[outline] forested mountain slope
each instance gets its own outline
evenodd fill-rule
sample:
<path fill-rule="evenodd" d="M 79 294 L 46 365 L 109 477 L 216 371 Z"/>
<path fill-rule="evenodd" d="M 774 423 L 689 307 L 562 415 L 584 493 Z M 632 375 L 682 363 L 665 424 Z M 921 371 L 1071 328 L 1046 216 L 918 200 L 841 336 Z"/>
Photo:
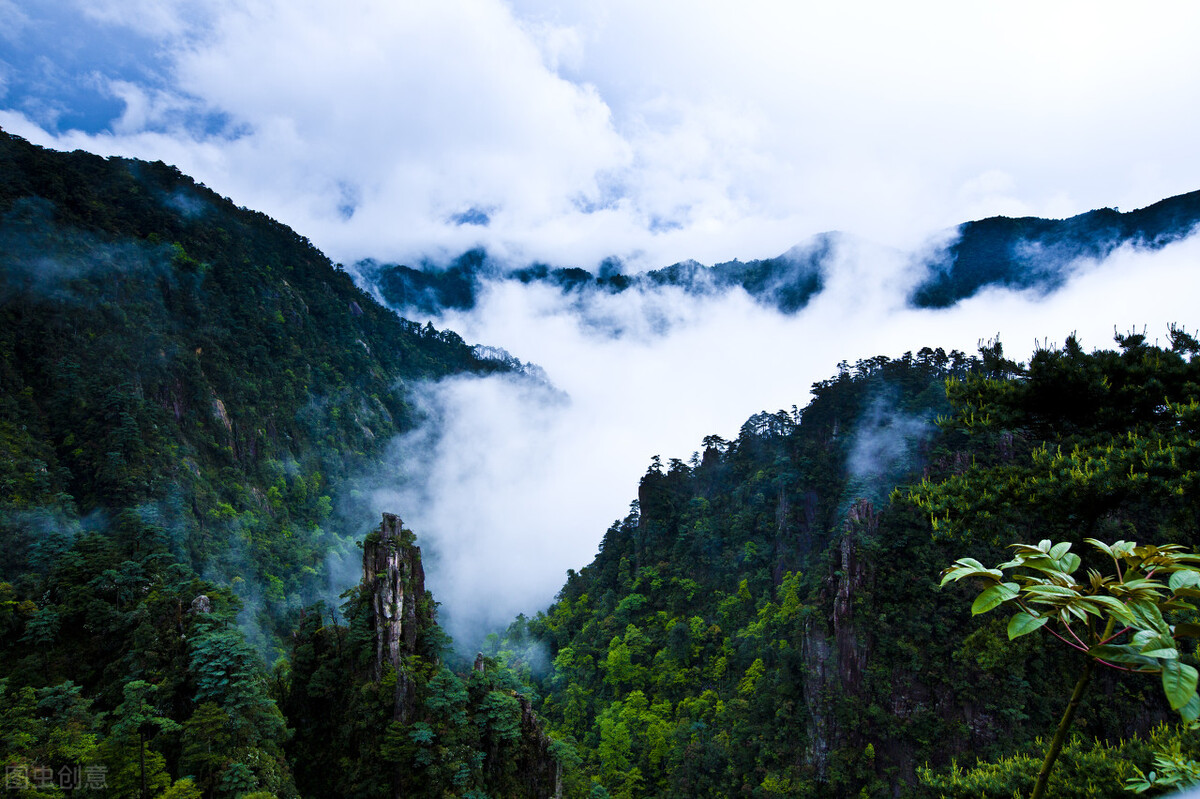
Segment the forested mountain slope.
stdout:
<path fill-rule="evenodd" d="M 1114 208 L 1097 209 L 1065 219 L 994 217 L 960 224 L 957 237 L 945 252 L 929 261 L 930 276 L 913 290 L 911 301 L 916 307 L 947 307 L 989 286 L 1050 292 L 1066 281 L 1073 263 L 1080 258 L 1102 259 L 1122 245 L 1142 249 L 1158 249 L 1191 235 L 1200 223 L 1200 190 L 1162 200 L 1147 207 L 1123 213 Z"/>
<path fill-rule="evenodd" d="M 10 136 L 0 140 L 0 301 L 5 419 L 3 481 L 12 506 L 5 520 L 23 519 L 33 510 L 154 526 L 166 546 L 191 566 L 258 580 L 276 601 L 302 590 L 304 573 L 321 565 L 331 484 L 345 478 L 362 459 L 377 456 L 391 435 L 413 424 L 403 388 L 406 381 L 463 371 L 490 372 L 505 366 L 479 358 L 456 335 L 410 324 L 374 302 L 304 239 L 265 216 L 236 207 L 165 165 L 40 150 Z M 23 522 L 3 528 L 7 569 L 23 570 Z"/>
<path fill-rule="evenodd" d="M 738 260 L 707 266 L 691 260 L 636 274 L 624 274 L 616 261 L 605 262 L 596 273 L 577 267 L 536 264 L 520 267 L 503 264 L 481 249 L 470 250 L 447 263 L 423 262 L 414 267 L 366 260 L 354 266 L 390 305 L 413 315 L 437 316 L 449 309 L 474 309 L 485 282 L 514 281 L 551 286 L 566 295 L 578 296 L 590 291 L 612 293 L 673 287 L 692 294 L 720 294 L 740 287 L 758 302 L 787 314 L 799 313 L 825 287 L 841 246 L 854 240 L 842 233 L 822 233 L 776 257 L 743 262 Z M 1102 260 L 1119 247 L 1156 250 L 1187 237 L 1200 225 L 1200 191 L 1168 198 L 1141 209 L 1125 212 L 1106 207 L 1064 219 L 994 217 L 966 222 L 953 229 L 948 245 L 907 255 L 920 279 L 907 300 L 917 308 L 947 308 L 989 286 L 1050 292 L 1065 283 L 1080 259 Z"/>
<path fill-rule="evenodd" d="M 351 480 L 377 462 L 390 438 L 414 424 L 407 388 L 415 380 L 510 369 L 506 363 L 480 358 L 455 334 L 409 323 L 376 303 L 305 239 L 261 214 L 241 209 L 164 164 L 45 150 L 0 133 L 0 760 L 44 789 L 26 795 L 49 796 L 79 788 L 80 795 L 204 797 L 325 795 L 334 778 L 297 768 L 288 747 L 296 722 L 281 715 L 279 701 L 298 712 L 307 706 L 289 689 L 297 623 L 308 641 L 324 623 L 345 631 L 345 624 L 303 609 L 329 592 L 326 558 L 334 550 L 354 552 L 354 542 L 374 521 L 352 502 Z M 378 759 L 394 702 L 379 685 L 396 681 L 396 664 L 372 671 L 347 662 L 338 680 L 381 699 L 373 705 L 360 698 L 354 747 L 365 763 L 345 776 L 360 796 L 393 795 L 397 760 Z M 427 609 L 410 630 L 427 643 L 406 662 L 435 674 L 444 639 L 433 624 L 432 601 L 420 586 L 413 591 Z M 498 786 L 482 753 L 462 785 Z M 374 647 L 371 614 L 354 613 L 366 638 L 338 652 Z M 522 717 L 515 698 L 492 713 L 507 725 Z M 450 704 L 467 714 L 491 693 L 476 686 L 476 695 Z M 287 655 L 269 680 L 262 652 Z M 313 745 L 331 753 L 346 752 L 326 739 Z M 525 734 L 510 725 L 505 745 Z M 414 697 L 413 713 L 424 712 L 423 695 Z"/>
<path fill-rule="evenodd" d="M 515 665 L 543 648 L 553 667 L 536 678 L 553 731 L 575 744 L 583 761 L 574 790 L 621 797 L 774 796 L 1028 796 L 1044 745 L 1064 708 L 1082 657 L 1046 635 L 1006 640 L 1003 618 L 972 617 L 968 585 L 937 589 L 939 572 L 963 555 L 991 564 L 1008 558 L 1008 544 L 1046 539 L 1070 542 L 1091 566 L 1084 537 L 1197 545 L 1200 371 L 1196 341 L 1174 330 L 1171 349 L 1150 346 L 1140 334 L 1120 338 L 1120 350 L 1085 353 L 1071 338 L 1062 349 L 1038 350 L 1026 367 L 1004 359 L 997 343 L 975 358 L 935 351 L 862 362 L 815 386 L 813 402 L 803 411 L 753 417 L 732 443 L 711 436 L 691 463 L 654 461 L 641 483 L 634 512 L 609 530 L 594 562 L 570 576 L 555 605 L 539 617 L 513 625 L 499 651 Z M 1121 796 L 1134 765 L 1149 769 L 1151 744 L 1129 739 L 1172 717 L 1156 677 L 1107 670 L 1088 693 L 1076 724 L 1080 742 L 1069 748 L 1051 783 L 1051 796 Z M 944 771 L 952 757 L 969 767 L 976 759 L 1008 758 L 971 773 Z"/>

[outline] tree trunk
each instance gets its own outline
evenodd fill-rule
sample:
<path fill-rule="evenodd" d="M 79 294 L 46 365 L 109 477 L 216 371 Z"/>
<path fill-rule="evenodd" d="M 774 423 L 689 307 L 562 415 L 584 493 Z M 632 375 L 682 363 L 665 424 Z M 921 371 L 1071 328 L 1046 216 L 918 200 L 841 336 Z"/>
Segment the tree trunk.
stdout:
<path fill-rule="evenodd" d="M 1074 690 L 1048 750 L 1035 784 L 1031 799 L 1041 799 L 1045 794 L 1050 774 L 1065 742 L 1076 712 L 1088 684 L 1095 662 L 1093 658 L 1087 656 L 1085 667 L 1076 684 Z"/>

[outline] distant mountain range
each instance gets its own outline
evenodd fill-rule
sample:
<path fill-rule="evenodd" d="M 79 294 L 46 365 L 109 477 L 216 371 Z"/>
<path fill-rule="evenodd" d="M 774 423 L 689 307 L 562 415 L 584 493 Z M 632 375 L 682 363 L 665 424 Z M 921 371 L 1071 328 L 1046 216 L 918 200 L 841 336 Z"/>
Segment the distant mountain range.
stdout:
<path fill-rule="evenodd" d="M 466 310 L 474 307 L 484 281 L 513 281 L 549 284 L 566 294 L 599 291 L 618 293 L 628 290 L 675 286 L 694 294 L 724 293 L 738 286 L 759 302 L 790 315 L 802 310 L 823 288 L 837 248 L 846 235 L 827 231 L 774 258 L 746 261 L 738 260 L 707 266 L 691 260 L 637 274 L 623 274 L 617 261 L 606 261 L 596 273 L 577 267 L 556 267 L 540 263 L 518 268 L 500 263 L 482 249 L 472 249 L 445 265 L 425 260 L 416 267 L 365 260 L 355 265 L 361 275 L 377 287 L 383 299 L 403 313 L 433 317 L 448 309 Z M 920 308 L 946 308 L 990 286 L 1051 292 L 1062 284 L 1079 258 L 1101 259 L 1122 245 L 1154 250 L 1189 236 L 1200 223 L 1200 190 L 1166 199 L 1147 207 L 1123 213 L 1114 208 L 1099 209 L 1065 219 L 993 217 L 961 224 L 950 245 L 911 256 L 927 275 L 911 292 L 908 304 Z"/>

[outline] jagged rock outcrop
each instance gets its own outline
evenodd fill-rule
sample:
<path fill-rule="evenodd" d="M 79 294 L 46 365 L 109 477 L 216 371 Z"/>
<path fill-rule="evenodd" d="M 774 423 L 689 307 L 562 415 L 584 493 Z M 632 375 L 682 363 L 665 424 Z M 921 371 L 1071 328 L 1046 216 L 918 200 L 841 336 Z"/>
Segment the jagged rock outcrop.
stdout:
<path fill-rule="evenodd" d="M 403 723 L 408 722 L 416 701 L 415 686 L 407 676 L 402 659 L 417 652 L 418 635 L 422 627 L 433 623 L 426 596 L 420 550 L 415 544 L 413 534 L 404 528 L 401 519 L 394 514 L 384 513 L 379 529 L 365 538 L 363 549 L 363 585 L 370 595 L 371 621 L 375 636 L 376 650 L 372 677 L 380 680 L 390 666 L 397 674 L 393 718 Z"/>

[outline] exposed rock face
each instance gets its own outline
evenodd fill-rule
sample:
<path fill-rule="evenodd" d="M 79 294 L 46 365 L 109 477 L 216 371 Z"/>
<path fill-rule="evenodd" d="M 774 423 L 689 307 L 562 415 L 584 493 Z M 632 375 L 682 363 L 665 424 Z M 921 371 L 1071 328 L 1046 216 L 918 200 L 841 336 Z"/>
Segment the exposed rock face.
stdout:
<path fill-rule="evenodd" d="M 866 647 L 860 641 L 855 629 L 853 609 L 853 596 L 865 586 L 869 588 L 870 578 L 867 566 L 859 557 L 858 548 L 859 537 L 864 534 L 873 535 L 878 527 L 878 515 L 870 501 L 861 498 L 849 510 L 840 547 L 841 562 L 840 567 L 841 576 L 838 581 L 834 605 L 833 624 L 838 656 L 838 675 L 843 685 L 856 690 L 860 686 L 862 673 L 867 659 Z"/>
<path fill-rule="evenodd" d="M 526 795 L 533 797 L 549 797 L 553 785 L 553 798 L 560 799 L 563 791 L 561 765 L 551 754 L 551 740 L 545 733 L 541 719 L 537 716 L 529 700 L 518 693 L 516 697 L 521 709 L 521 734 L 526 746 L 518 763 L 517 771 L 521 776 Z"/>
<path fill-rule="evenodd" d="M 824 625 L 818 620 L 810 620 L 806 625 L 801 645 L 801 653 L 805 663 L 804 694 L 809 713 L 804 760 L 812 769 L 816 780 L 824 782 L 827 778 L 830 751 L 836 737 L 827 688 L 837 681 L 829 676 L 827 667 L 832 665 L 833 657 Z"/>
<path fill-rule="evenodd" d="M 854 616 L 854 596 L 861 590 L 870 590 L 872 578 L 871 569 L 859 556 L 860 536 L 876 534 L 878 526 L 878 514 L 869 500 L 859 499 L 848 511 L 839 548 L 840 560 L 837 576 L 830 576 L 828 587 L 833 598 L 829 625 L 813 619 L 806 627 L 800 649 L 806 665 L 804 691 L 810 714 L 806 758 L 817 779 L 823 781 L 828 777 L 829 757 L 833 750 L 853 741 L 853 730 L 839 730 L 834 711 L 837 696 L 855 696 L 862 689 L 862 677 L 869 655 L 866 637 L 857 631 Z"/>
<path fill-rule="evenodd" d="M 394 719 L 406 723 L 416 702 L 415 687 L 406 675 L 403 659 L 416 653 L 418 634 L 422 626 L 433 623 L 425 597 L 424 576 L 419 546 L 414 545 L 412 533 L 404 528 L 398 515 L 385 513 L 378 531 L 368 536 L 364 543 L 363 566 L 363 585 L 370 594 L 372 618 L 376 644 L 376 657 L 373 666 L 373 679 L 380 680 L 389 666 L 397 673 Z"/>

